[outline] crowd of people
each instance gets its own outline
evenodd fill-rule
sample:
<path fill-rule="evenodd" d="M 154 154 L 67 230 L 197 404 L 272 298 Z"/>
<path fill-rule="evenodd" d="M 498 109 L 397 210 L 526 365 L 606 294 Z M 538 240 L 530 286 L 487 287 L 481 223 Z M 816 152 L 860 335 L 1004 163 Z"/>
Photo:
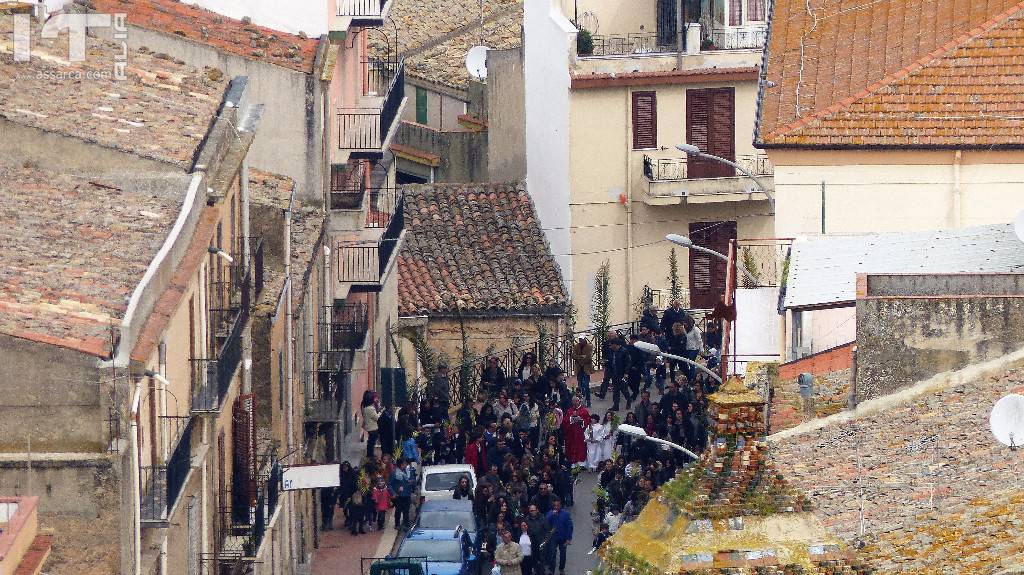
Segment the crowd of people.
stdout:
<path fill-rule="evenodd" d="M 415 470 L 423 465 L 464 463 L 473 466 L 477 480 L 475 489 L 467 479 L 456 486 L 454 498 L 471 500 L 478 527 L 477 552 L 483 565 L 497 564 L 503 574 L 565 573 L 567 547 L 573 538 L 574 525 L 566 508 L 574 505 L 574 486 L 580 472 L 599 473 L 593 532 L 596 548 L 623 522 L 635 518 L 655 488 L 674 476 L 677 469 L 689 461 L 679 450 L 667 454 L 656 444 L 617 431 L 622 422 L 642 427 L 649 436 L 670 440 L 699 454 L 707 443 L 706 397 L 716 389 L 716 380 L 692 364 L 662 359 L 630 345 L 639 341 L 657 344 L 662 350 L 713 368 L 722 342 L 714 319 L 704 334 L 677 301 L 660 317 L 652 311 L 645 312 L 635 334 L 608 333 L 601 341 L 603 378 L 597 390 L 591 390 L 591 375 L 596 372 L 594 344 L 582 336 L 571 352 L 576 385 L 570 390 L 567 374 L 555 364 L 542 367 L 534 353 L 524 353 L 514 373 L 506 374 L 495 358 L 489 358 L 481 372 L 480 397 L 450 406 L 448 368 L 441 365 L 420 402 L 403 406 L 394 416 L 371 390 L 364 396 L 361 407 L 362 424 L 367 436 L 366 456 L 357 468 L 343 462 L 340 486 L 322 500 L 322 506 L 344 508 L 347 527 L 353 535 L 384 526 L 385 513 L 394 506 L 395 529 L 409 529 L 411 500 L 415 490 Z M 612 393 L 612 408 L 603 413 L 590 413 L 594 397 L 603 398 Z M 325 511 L 325 528 L 331 528 Z"/>

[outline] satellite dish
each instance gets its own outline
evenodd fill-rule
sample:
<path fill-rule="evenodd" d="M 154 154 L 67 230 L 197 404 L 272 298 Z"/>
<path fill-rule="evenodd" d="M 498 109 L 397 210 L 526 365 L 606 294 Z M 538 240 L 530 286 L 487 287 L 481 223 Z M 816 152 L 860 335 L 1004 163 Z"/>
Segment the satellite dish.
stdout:
<path fill-rule="evenodd" d="M 1024 395 L 1010 394 L 998 400 L 991 412 L 990 419 L 990 427 L 993 434 L 1000 443 L 1012 447 L 1024 446 Z"/>
<path fill-rule="evenodd" d="M 1014 222 L 1014 230 L 1017 237 L 1022 241 L 1024 241 L 1024 211 L 1021 211 L 1017 216 Z"/>
<path fill-rule="evenodd" d="M 466 67 L 471 76 L 479 80 L 483 80 L 487 78 L 486 58 L 486 54 L 489 49 L 487 46 L 480 45 L 472 47 L 467 53 L 466 58 Z"/>

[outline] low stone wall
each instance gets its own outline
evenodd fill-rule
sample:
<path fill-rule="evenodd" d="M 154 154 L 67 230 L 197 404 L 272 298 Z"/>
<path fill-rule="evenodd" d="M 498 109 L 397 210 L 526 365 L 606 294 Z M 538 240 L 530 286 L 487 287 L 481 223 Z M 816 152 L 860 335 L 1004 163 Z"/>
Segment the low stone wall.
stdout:
<path fill-rule="evenodd" d="M 939 373 L 950 371 L 998 357 L 1024 345 L 1024 285 L 1019 274 L 885 275 L 862 275 L 858 276 L 857 323 L 857 402 L 889 394 Z"/>
<path fill-rule="evenodd" d="M 536 341 L 539 336 L 537 327 L 538 321 L 544 325 L 550 337 L 554 337 L 557 332 L 558 322 L 556 318 L 517 317 L 494 317 L 492 318 L 466 318 L 465 323 L 470 350 L 476 357 L 482 357 L 490 349 L 496 352 L 501 352 L 518 344 Z M 454 365 L 461 359 L 462 339 L 459 321 L 453 318 L 430 318 L 426 328 L 426 341 L 435 352 L 448 359 L 450 365 Z"/>
<path fill-rule="evenodd" d="M 851 389 L 852 370 L 848 368 L 814 376 L 813 394 L 809 403 L 800 396 L 797 378 L 781 379 L 775 383 L 772 401 L 771 432 L 776 432 L 791 428 L 811 419 L 835 414 L 847 408 Z"/>

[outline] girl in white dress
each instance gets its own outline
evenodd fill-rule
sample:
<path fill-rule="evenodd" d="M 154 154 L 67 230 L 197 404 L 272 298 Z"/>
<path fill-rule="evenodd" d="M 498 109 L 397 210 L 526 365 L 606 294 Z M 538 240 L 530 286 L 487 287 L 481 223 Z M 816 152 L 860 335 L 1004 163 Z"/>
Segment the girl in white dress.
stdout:
<path fill-rule="evenodd" d="M 602 460 L 603 446 L 607 436 L 607 430 L 605 426 L 601 424 L 598 415 L 594 414 L 590 416 L 590 423 L 584 431 L 584 436 L 587 446 L 587 468 L 592 471 L 596 471 Z"/>
<path fill-rule="evenodd" d="M 605 415 L 604 420 L 602 424 L 605 430 L 603 441 L 601 443 L 601 450 L 599 460 L 608 460 L 612 459 L 616 432 L 613 420 L 614 412 L 608 411 Z"/>

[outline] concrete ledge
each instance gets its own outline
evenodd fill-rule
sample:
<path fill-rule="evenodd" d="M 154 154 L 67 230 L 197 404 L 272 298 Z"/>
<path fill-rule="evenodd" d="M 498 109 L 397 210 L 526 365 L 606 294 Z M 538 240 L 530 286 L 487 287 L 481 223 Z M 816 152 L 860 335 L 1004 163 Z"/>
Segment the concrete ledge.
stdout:
<path fill-rule="evenodd" d="M 967 382 L 996 375 L 1012 367 L 1024 363 L 1024 347 L 1013 352 L 985 362 L 973 364 L 959 370 L 940 373 L 928 378 L 898 392 L 863 402 L 854 409 L 823 418 L 813 420 L 783 431 L 770 435 L 767 439 L 772 442 L 781 441 L 809 432 L 854 421 L 873 414 L 885 411 L 892 407 L 905 404 L 927 395 Z"/>

